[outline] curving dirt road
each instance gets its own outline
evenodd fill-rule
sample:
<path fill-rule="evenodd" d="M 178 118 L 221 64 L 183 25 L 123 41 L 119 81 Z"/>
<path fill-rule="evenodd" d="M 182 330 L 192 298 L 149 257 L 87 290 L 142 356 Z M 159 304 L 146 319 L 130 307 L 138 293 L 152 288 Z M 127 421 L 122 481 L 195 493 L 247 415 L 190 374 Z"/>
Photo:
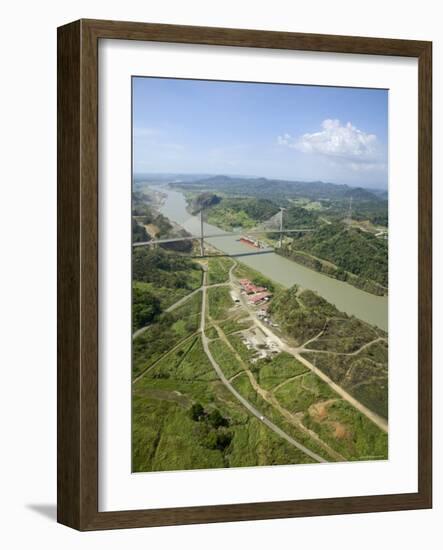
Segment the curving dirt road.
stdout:
<path fill-rule="evenodd" d="M 225 386 L 247 410 L 275 433 L 284 439 L 317 462 L 322 463 L 327 462 L 324 458 L 318 455 L 297 441 L 287 434 L 264 415 L 250 403 L 234 388 L 226 377 L 218 364 L 213 357 L 209 348 L 208 339 L 205 334 L 206 308 L 207 295 L 206 290 L 207 289 L 206 282 L 207 273 L 205 270 L 203 279 L 202 296 L 201 323 L 200 328 L 203 348 L 210 362 L 221 381 Z"/>
<path fill-rule="evenodd" d="M 272 340 L 278 345 L 281 350 L 285 351 L 293 356 L 301 363 L 307 367 L 326 383 L 345 400 L 349 403 L 376 425 L 384 432 L 388 433 L 388 421 L 372 411 L 356 399 L 337 384 L 323 372 L 300 354 L 300 348 L 294 348 L 288 345 L 262 322 L 256 316 L 249 308 L 244 296 L 240 295 L 241 303 L 249 314 L 251 320 Z M 373 341 L 360 348 L 359 352 L 368 345 L 375 343 Z M 234 276 L 231 276 L 231 283 L 234 284 Z"/>

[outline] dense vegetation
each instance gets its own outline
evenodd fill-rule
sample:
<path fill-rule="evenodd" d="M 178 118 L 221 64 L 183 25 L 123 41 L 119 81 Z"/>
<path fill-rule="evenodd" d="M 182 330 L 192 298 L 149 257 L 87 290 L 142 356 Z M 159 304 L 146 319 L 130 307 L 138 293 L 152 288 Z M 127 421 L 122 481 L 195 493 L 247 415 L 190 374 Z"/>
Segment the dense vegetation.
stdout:
<path fill-rule="evenodd" d="M 198 214 L 201 210 L 205 210 L 212 207 L 216 205 L 221 201 L 221 197 L 220 197 L 213 193 L 209 192 L 206 192 L 199 194 L 192 198 L 189 202 L 189 209 L 192 214 Z"/>
<path fill-rule="evenodd" d="M 160 314 L 161 310 L 160 300 L 152 291 L 143 289 L 134 285 L 132 297 L 132 316 L 133 330 L 143 327 L 151 322 Z"/>
<path fill-rule="evenodd" d="M 214 194 L 208 193 L 203 193 L 191 199 L 189 204 L 191 212 L 195 213 L 204 208 L 204 215 L 206 220 L 210 223 L 219 227 L 229 230 L 240 227 L 246 228 L 251 228 L 267 220 L 279 212 L 278 206 L 268 199 L 251 197 L 238 197 L 234 198 L 220 197 Z"/>
<path fill-rule="evenodd" d="M 202 274 L 200 266 L 188 258 L 160 249 L 146 247 L 134 248 L 132 257 L 133 269 L 133 330 L 138 329 L 150 323 L 167 307 L 196 288 L 200 286 Z"/>
<path fill-rule="evenodd" d="M 324 199 L 339 199 L 348 198 L 352 196 L 361 200 L 364 198 L 370 199 L 377 198 L 373 193 L 361 188 L 353 188 L 346 185 L 339 185 L 320 181 L 312 182 L 292 181 L 261 178 L 252 178 L 221 176 L 215 176 L 213 177 L 203 178 L 195 181 L 174 183 L 175 186 L 181 187 L 187 190 L 217 191 L 232 195 L 244 196 L 248 194 L 248 190 L 253 190 L 253 194 L 258 197 L 268 198 L 273 200 L 302 197 L 307 197 L 313 200 Z"/>
<path fill-rule="evenodd" d="M 200 266 L 189 258 L 168 252 L 160 248 L 156 249 L 151 247 L 141 247 L 134 249 L 132 258 L 133 270 L 133 279 L 138 281 L 151 282 L 161 287 L 191 289 L 195 288 L 195 273 L 201 275 L 201 270 Z"/>
<path fill-rule="evenodd" d="M 132 219 L 132 240 L 134 243 L 139 242 L 146 242 L 150 240 L 150 237 L 147 232 L 144 226 L 138 223 L 134 217 Z"/>
<path fill-rule="evenodd" d="M 222 383 L 215 381 L 210 384 L 206 381 L 194 380 L 189 381 L 141 378 L 135 385 L 133 395 L 133 471 L 138 472 L 230 467 L 246 467 L 279 464 L 300 464 L 313 462 L 310 458 L 270 430 L 257 419 L 250 415 Z M 219 418 L 228 424 L 227 426 L 219 425 Z M 198 414 L 201 406 L 203 414 Z"/>
<path fill-rule="evenodd" d="M 137 377 L 162 359 L 166 360 L 165 371 L 159 367 L 153 373 L 153 377 L 166 378 L 176 375 L 174 371 L 170 372 L 172 354 L 176 346 L 186 341 L 198 330 L 200 314 L 201 294 L 197 293 L 193 296 L 183 305 L 171 312 L 164 312 L 159 315 L 152 324 L 133 341 L 133 376 Z"/>
<path fill-rule="evenodd" d="M 312 460 L 252 415 L 221 382 L 204 349 L 200 329 L 202 292 L 195 292 L 177 308 L 174 304 L 202 284 L 202 262 L 207 264 L 209 286 L 229 282 L 229 273 L 235 262 L 223 256 L 196 261 L 163 248 L 138 247 L 133 250 L 133 328 L 148 327 L 133 338 L 133 391 L 132 410 L 133 471 L 156 471 L 280 464 L 308 463 Z M 227 285 L 208 288 L 206 330 L 211 354 L 234 388 L 264 415 L 288 434 L 327 460 L 383 459 L 387 457 L 387 435 L 344 400 L 329 386 L 290 353 L 275 351 L 261 359 L 257 349 L 245 346 L 246 331 L 253 335 L 259 330 L 242 304 L 233 302 Z M 384 332 L 343 313 L 313 292 L 296 287 L 286 290 L 239 262 L 232 271 L 234 278 L 247 278 L 272 290 L 275 295 L 269 306 L 269 313 L 290 345 L 304 346 L 302 355 L 372 410 L 387 418 L 387 340 Z M 291 239 L 302 244 L 300 248 L 286 246 L 283 250 L 294 259 L 300 255 L 320 270 L 330 267 L 334 276 L 348 278 L 352 268 L 360 271 L 361 281 L 371 273 L 364 262 L 369 262 L 371 245 L 382 252 L 386 242 L 340 223 L 325 224 L 323 217 L 332 220 L 332 202 L 345 204 L 346 198 L 317 197 L 315 203 L 298 199 L 279 204 L 277 197 L 229 197 L 208 192 L 195 203 L 197 189 L 188 195 L 197 210 L 203 206 L 214 224 L 229 229 L 240 226 L 251 227 L 278 215 L 280 205 L 285 205 L 286 227 L 315 227 L 314 233 L 286 234 L 285 245 Z M 148 197 L 140 193 L 133 228 L 134 239 L 144 240 L 144 231 L 153 237 L 177 235 L 180 230 L 152 208 Z M 379 200 L 374 194 L 370 200 L 363 189 L 359 201 Z M 354 258 L 365 247 L 364 258 Z M 342 250 L 343 239 L 348 252 L 347 257 Z M 267 346 L 260 342 L 260 351 Z"/>
<path fill-rule="evenodd" d="M 352 215 L 355 219 L 361 220 L 368 219 L 374 223 L 382 225 L 387 225 L 388 210 L 387 195 L 386 191 L 366 189 L 318 181 L 312 182 L 291 181 L 262 178 L 248 178 L 221 176 L 201 178 L 192 181 L 183 181 L 173 184 L 188 192 L 197 193 L 206 192 L 238 197 L 251 196 L 271 200 L 279 206 L 289 206 L 291 200 L 298 199 L 308 199 L 316 202 L 332 216 L 338 219 L 346 218 L 351 198 L 353 202 Z"/>
<path fill-rule="evenodd" d="M 269 307 L 269 311 L 286 333 L 293 338 L 298 346 L 317 335 L 323 328 L 327 319 L 331 317 L 346 317 L 346 314 L 340 312 L 331 304 L 312 291 L 308 290 L 301 290 L 295 285 L 289 289 L 278 292 L 273 299 Z"/>
<path fill-rule="evenodd" d="M 220 381 L 204 350 L 198 330 L 200 325 L 201 293 L 197 293 L 180 307 L 168 313 L 156 313 L 148 329 L 133 341 L 133 471 L 156 471 L 280 464 L 308 463 L 313 461 L 251 415 Z M 328 460 L 382 459 L 387 457 L 387 436 L 351 406 L 341 400 L 333 390 L 290 354 L 283 352 L 268 358 L 256 360 L 254 351 L 246 347 L 239 332 L 251 325 L 241 306 L 234 307 L 227 287 L 214 287 L 207 290 L 208 307 L 207 336 L 211 338 L 209 347 L 213 357 L 237 391 L 269 419 L 291 436 Z M 304 342 L 309 338 L 317 337 L 308 347 L 314 351 L 305 353 L 307 358 L 326 370 L 330 363 L 343 378 L 345 372 L 341 365 L 341 358 L 347 361 L 345 370 L 352 373 L 348 390 L 366 403 L 375 402 L 374 410 L 386 396 L 386 391 L 378 381 L 385 366 L 385 351 L 376 343 L 361 352 L 361 357 L 332 354 L 354 352 L 367 342 L 384 336 L 381 331 L 338 312 L 336 308 L 312 292 L 293 288 L 287 291 L 275 285 L 276 295 L 270 309 L 273 319 L 278 319 L 282 330 L 290 334 L 292 341 Z M 149 253 L 154 270 L 190 268 L 183 259 L 161 250 Z M 226 281 L 232 260 L 215 257 L 208 261 L 208 284 Z M 240 262 L 234 270 L 235 277 L 261 278 L 258 274 Z M 149 292 L 155 283 L 143 281 L 141 289 Z M 327 370 L 332 379 L 340 375 Z M 160 304 L 167 298 L 159 293 Z"/>
<path fill-rule="evenodd" d="M 313 232 L 308 233 L 292 234 L 293 240 L 281 249 L 280 253 L 300 261 L 296 253 L 304 252 L 333 263 L 340 269 L 330 273 L 342 280 L 348 280 L 347 271 L 363 280 L 362 287 L 365 280 L 374 281 L 384 287 L 388 287 L 388 246 L 386 240 L 380 239 L 369 233 L 356 228 L 349 228 L 340 223 L 319 225 Z M 352 278 L 349 282 L 353 283 Z"/>
<path fill-rule="evenodd" d="M 388 201 L 385 192 L 373 192 L 367 193 L 364 189 L 364 196 L 357 192 L 358 190 L 354 190 L 348 196 L 342 199 L 336 200 L 321 201 L 323 211 L 331 221 L 337 221 L 349 218 L 349 210 L 351 206 L 351 216 L 353 220 L 362 221 L 367 220 L 374 225 L 388 227 Z M 352 196 L 352 204 L 349 202 Z"/>
<path fill-rule="evenodd" d="M 318 214 L 311 210 L 297 206 L 289 206 L 284 212 L 284 227 L 291 229 L 294 228 L 314 228 L 318 222 Z"/>

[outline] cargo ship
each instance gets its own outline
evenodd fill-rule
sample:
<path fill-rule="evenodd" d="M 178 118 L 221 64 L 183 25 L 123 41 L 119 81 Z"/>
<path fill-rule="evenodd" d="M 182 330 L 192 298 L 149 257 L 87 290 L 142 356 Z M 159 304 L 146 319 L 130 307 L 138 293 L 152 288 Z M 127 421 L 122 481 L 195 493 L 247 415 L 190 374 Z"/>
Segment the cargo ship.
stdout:
<path fill-rule="evenodd" d="M 260 249 L 265 247 L 265 245 L 260 241 L 259 240 L 247 235 L 242 235 L 239 240 L 241 242 L 249 246 Z"/>

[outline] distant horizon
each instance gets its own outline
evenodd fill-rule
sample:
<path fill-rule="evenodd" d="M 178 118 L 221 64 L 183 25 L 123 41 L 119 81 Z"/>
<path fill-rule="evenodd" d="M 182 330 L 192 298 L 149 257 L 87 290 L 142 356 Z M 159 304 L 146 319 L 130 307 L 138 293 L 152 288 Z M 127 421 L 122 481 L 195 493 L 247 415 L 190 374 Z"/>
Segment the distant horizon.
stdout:
<path fill-rule="evenodd" d="M 171 173 L 237 174 L 240 178 L 259 173 L 262 177 L 292 181 L 320 181 L 365 188 L 388 189 L 388 91 L 380 89 L 348 88 L 305 85 L 144 77 L 132 77 L 133 164 L 134 172 Z"/>
<path fill-rule="evenodd" d="M 264 179 L 268 181 L 284 181 L 290 183 L 316 183 L 329 184 L 339 186 L 345 186 L 356 189 L 361 188 L 374 191 L 384 191 L 388 192 L 388 187 L 361 184 L 355 185 L 348 183 L 328 181 L 317 179 L 310 180 L 306 179 L 291 178 L 250 175 L 223 173 L 184 172 L 170 172 L 166 171 L 162 172 L 158 171 L 148 172 L 137 172 L 133 171 L 133 177 L 142 176 L 182 176 L 189 177 L 194 176 L 200 178 L 210 178 L 219 177 L 247 179 Z"/>
<path fill-rule="evenodd" d="M 228 174 L 233 173 L 243 177 L 259 174 L 263 177 L 291 181 L 323 181 L 365 188 L 386 189 L 388 185 L 388 91 L 379 89 L 347 88 L 283 84 L 235 82 L 147 77 L 132 77 L 132 112 L 133 166 L 134 172 Z"/>

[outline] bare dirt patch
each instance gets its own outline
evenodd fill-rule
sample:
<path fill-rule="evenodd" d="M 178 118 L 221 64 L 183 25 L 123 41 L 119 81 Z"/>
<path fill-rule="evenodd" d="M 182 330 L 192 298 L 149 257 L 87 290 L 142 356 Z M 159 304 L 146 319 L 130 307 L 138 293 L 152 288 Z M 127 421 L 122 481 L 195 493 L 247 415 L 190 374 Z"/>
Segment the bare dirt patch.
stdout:
<path fill-rule="evenodd" d="M 349 432 L 345 426 L 339 422 L 335 421 L 332 421 L 328 422 L 334 430 L 334 434 L 333 434 L 336 439 L 345 439 L 349 437 Z"/>
<path fill-rule="evenodd" d="M 308 410 L 309 414 L 313 420 L 317 422 L 326 424 L 330 427 L 332 431 L 332 435 L 337 439 L 347 439 L 350 435 L 349 431 L 345 425 L 335 420 L 328 420 L 329 413 L 329 409 L 330 405 L 338 400 L 335 399 L 330 399 L 330 400 L 319 402 L 312 405 Z"/>
<path fill-rule="evenodd" d="M 315 403 L 309 407 L 308 411 L 313 420 L 317 422 L 321 422 L 327 419 L 328 415 L 328 409 L 330 404 L 336 400 L 334 399 L 330 400 Z"/>
<path fill-rule="evenodd" d="M 149 235 L 153 238 L 156 238 L 159 232 L 159 230 L 157 226 L 153 224 L 146 224 L 144 226 Z"/>

